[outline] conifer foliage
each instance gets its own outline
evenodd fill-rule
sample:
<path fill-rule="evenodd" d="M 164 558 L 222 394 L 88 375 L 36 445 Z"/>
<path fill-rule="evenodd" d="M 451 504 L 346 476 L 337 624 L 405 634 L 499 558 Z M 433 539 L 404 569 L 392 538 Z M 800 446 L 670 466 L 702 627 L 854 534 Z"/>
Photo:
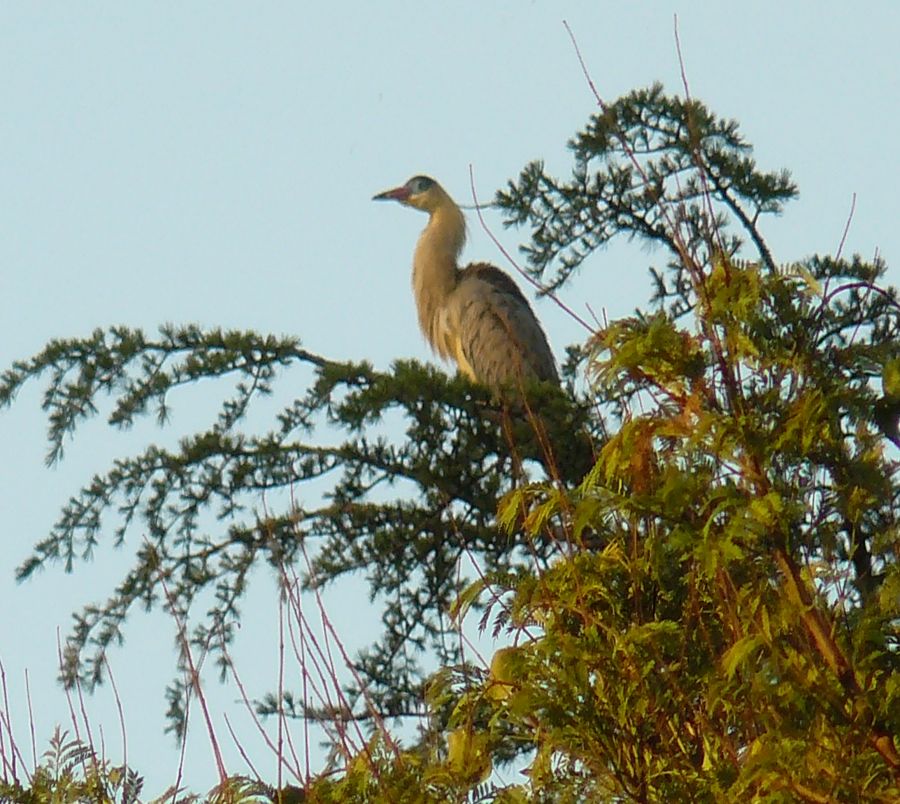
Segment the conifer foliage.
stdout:
<path fill-rule="evenodd" d="M 183 616 L 201 601 L 208 613 L 189 638 L 226 662 L 249 572 L 255 565 L 298 566 L 302 549 L 312 557 L 305 583 L 324 586 L 357 572 L 383 610 L 381 637 L 357 658 L 356 717 L 418 717 L 423 723 L 420 744 L 402 751 L 378 728 L 364 752 L 306 791 L 310 801 L 478 801 L 895 800 L 900 772 L 900 600 L 897 423 L 900 412 L 900 306 L 880 261 L 821 254 L 783 265 L 764 239 L 763 224 L 798 193 L 788 173 L 761 171 L 735 123 L 653 85 L 604 106 L 572 140 L 572 175 L 560 180 L 535 161 L 497 197 L 509 224 L 528 231 L 527 270 L 550 291 L 569 285 L 580 271 L 608 271 L 599 248 L 619 235 L 636 241 L 635 261 L 652 258 L 653 298 L 630 318 L 611 321 L 571 354 L 567 376 L 587 376 L 587 398 L 533 400 L 536 418 L 510 416 L 482 389 L 428 367 L 400 361 L 387 373 L 305 352 L 296 339 L 166 326 L 154 338 L 124 326 L 57 343 L 3 374 L 0 401 L 9 404 L 25 382 L 44 382 L 51 462 L 61 460 L 66 440 L 101 409 L 115 428 L 154 414 L 164 425 L 181 388 L 211 378 L 227 386 L 227 398 L 208 427 L 168 450 L 154 445 L 95 476 L 65 505 L 55 526 L 19 569 L 22 578 L 51 563 L 76 571 L 77 562 L 114 543 L 132 546 L 134 565 L 105 602 L 80 611 L 67 644 L 65 678 L 98 683 L 108 647 L 123 637 L 124 618 L 135 605 L 160 606 Z M 246 426 L 254 404 L 292 371 L 310 374 L 309 387 L 258 434 Z M 472 609 L 508 642 L 485 668 L 473 662 L 454 629 Z M 563 431 L 591 434 L 599 457 L 586 477 L 568 483 Z M 490 774 L 510 761 L 528 770 L 507 784 Z M 169 711 L 179 724 L 184 690 L 174 684 Z M 318 505 L 296 491 L 307 484 L 326 489 Z M 326 719 L 335 714 L 298 703 L 295 714 Z M 435 656 L 442 668 L 426 680 L 420 661 Z M 463 557 L 481 567 L 474 580 L 459 573 Z"/>

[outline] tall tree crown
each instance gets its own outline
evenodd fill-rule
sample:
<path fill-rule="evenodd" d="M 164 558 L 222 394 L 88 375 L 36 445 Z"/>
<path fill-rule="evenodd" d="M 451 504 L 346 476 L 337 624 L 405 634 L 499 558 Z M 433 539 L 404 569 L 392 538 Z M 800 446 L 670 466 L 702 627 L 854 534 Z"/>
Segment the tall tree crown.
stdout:
<path fill-rule="evenodd" d="M 527 270 L 553 293 L 582 270 L 604 270 L 594 253 L 617 235 L 663 247 L 666 265 L 652 270 L 654 295 L 648 308 L 604 326 L 570 354 L 567 376 L 586 371 L 590 392 L 576 401 L 550 392 L 532 402 L 533 416 L 508 416 L 484 388 L 404 360 L 387 372 L 312 355 L 296 339 L 168 326 L 155 337 L 124 326 L 58 342 L 2 375 L 0 401 L 8 405 L 28 381 L 44 381 L 51 463 L 61 459 L 66 440 L 110 398 L 109 425 L 123 428 L 152 413 L 164 424 L 181 388 L 207 378 L 227 383 L 231 393 L 208 427 L 170 450 L 152 445 L 94 477 L 63 507 L 55 526 L 18 570 L 22 579 L 55 562 L 70 570 L 105 542 L 132 545 L 134 564 L 105 602 L 80 611 L 67 644 L 65 678 L 95 684 L 133 606 L 163 607 L 182 617 L 200 602 L 209 610 L 188 641 L 213 652 L 226 667 L 249 571 L 260 562 L 289 569 L 312 557 L 302 583 L 311 588 L 359 572 L 383 609 L 381 637 L 356 658 L 357 684 L 350 697 L 357 718 L 414 716 L 424 723 L 420 744 L 408 754 L 369 750 L 370 776 L 349 774 L 320 788 L 368 796 L 379 784 L 441 792 L 475 790 L 493 763 L 529 755 L 529 783 L 491 792 L 512 802 L 526 788 L 551 800 L 678 800 L 794 796 L 815 802 L 865 793 L 887 800 L 900 774 L 897 618 L 900 614 L 897 429 L 900 412 L 900 305 L 880 262 L 819 255 L 781 266 L 762 235 L 764 216 L 778 213 L 798 193 L 786 171 L 761 172 L 735 123 L 655 86 L 625 95 L 594 116 L 572 141 L 572 175 L 560 180 L 534 161 L 496 197 L 509 225 L 528 229 Z M 472 664 L 452 620 L 473 606 L 511 642 L 486 670 Z M 314 374 L 306 393 L 287 404 L 261 436 L 243 429 L 257 397 L 277 392 L 280 375 L 305 368 Z M 536 468 L 569 465 L 573 431 L 593 439 L 599 458 L 584 479 Z M 267 702 L 325 722 L 335 715 L 293 697 Z M 328 481 L 319 504 L 298 504 L 293 490 Z M 169 691 L 173 724 L 182 725 L 184 682 Z M 421 660 L 427 651 L 444 667 L 426 686 Z M 459 573 L 464 556 L 481 568 L 475 581 Z M 387 417 L 402 421 L 402 434 L 382 425 Z"/>

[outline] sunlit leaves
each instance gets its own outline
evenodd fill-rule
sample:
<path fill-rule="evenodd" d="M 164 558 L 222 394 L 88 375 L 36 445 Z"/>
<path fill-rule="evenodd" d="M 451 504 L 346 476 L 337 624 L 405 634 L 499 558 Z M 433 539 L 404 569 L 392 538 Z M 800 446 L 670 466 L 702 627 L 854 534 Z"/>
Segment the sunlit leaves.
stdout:
<path fill-rule="evenodd" d="M 125 617 L 136 603 L 184 614 L 201 597 L 214 603 L 190 637 L 195 645 L 226 643 L 233 635 L 251 568 L 261 562 L 292 565 L 302 546 L 314 552 L 307 585 L 363 573 L 382 610 L 383 634 L 354 666 L 382 715 L 426 712 L 415 750 L 393 751 L 378 736 L 334 778 L 319 779 L 316 800 L 683 801 L 892 799 L 900 761 L 892 735 L 899 733 L 900 493 L 895 447 L 900 445 L 900 307 L 895 289 L 883 286 L 884 262 L 813 256 L 779 267 L 758 226 L 763 215 L 780 213 L 797 191 L 786 172 L 759 170 L 736 123 L 654 86 L 611 102 L 574 136 L 571 178 L 559 181 L 534 161 L 497 197 L 510 223 L 531 228 L 525 248 L 532 274 L 558 288 L 618 234 L 663 251 L 650 308 L 610 322 L 570 353 L 569 376 L 586 365 L 590 404 L 578 405 L 554 388 L 535 396 L 531 411 L 500 409 L 485 390 L 407 361 L 389 371 L 325 360 L 302 350 L 296 341 L 243 333 L 164 327 L 157 338 L 122 328 L 56 343 L 2 375 L 0 403 L 8 404 L 24 382 L 44 377 L 52 461 L 60 458 L 65 440 L 108 402 L 110 424 L 121 428 L 148 414 L 165 421 L 181 387 L 211 378 L 231 382 L 228 397 L 209 425 L 169 449 L 154 446 L 116 462 L 75 494 L 20 573 L 58 562 L 70 570 L 97 550 L 109 528 L 120 546 L 140 530 L 134 565 L 104 604 L 81 611 L 65 655 L 67 676 L 100 680 L 106 649 L 122 639 Z M 298 365 L 312 375 L 306 392 L 285 404 L 262 436 L 241 429 L 249 407 L 284 370 Z M 507 642 L 478 667 L 456 632 L 471 617 Z M 513 758 L 528 763 L 525 779 L 495 789 L 484 775 Z M 426 686 L 419 660 L 429 650 L 441 665 Z M 308 718 L 329 716 L 298 700 L 293 711 Z M 184 690 L 176 687 L 169 699 L 178 718 Z M 462 577 L 461 564 L 479 568 L 476 581 Z"/>
<path fill-rule="evenodd" d="M 876 797 L 891 788 L 897 762 L 898 706 L 886 703 L 884 680 L 897 678 L 898 467 L 884 440 L 900 445 L 900 307 L 895 289 L 881 286 L 883 263 L 815 257 L 779 267 L 756 226 L 760 215 L 779 212 L 796 191 L 786 172 L 760 173 L 733 122 L 720 121 L 701 104 L 668 97 L 656 86 L 611 103 L 571 143 L 576 155 L 570 181 L 559 181 L 534 162 L 498 198 L 512 225 L 529 224 L 533 237 L 525 249 L 533 273 L 556 288 L 617 233 L 669 249 L 667 269 L 655 271 L 657 308 L 604 326 L 585 354 L 594 387 L 616 425 L 586 481 L 562 503 L 536 489 L 508 497 L 500 517 L 533 529 L 560 517 L 597 550 L 593 564 L 574 557 L 567 570 L 554 566 L 535 587 L 518 584 L 511 622 L 541 626 L 527 655 L 547 654 L 510 696 L 487 692 L 489 699 L 509 709 L 516 695 L 547 706 L 535 744 L 535 773 L 558 786 L 577 781 L 552 772 L 573 756 L 582 767 L 600 754 L 608 764 L 589 773 L 625 798 L 737 800 L 770 795 L 815 800 L 867 790 Z M 742 240 L 753 242 L 756 260 L 735 259 Z M 572 727 L 569 733 L 552 730 L 568 713 Z M 567 738 L 596 739 L 589 751 Z M 644 734 L 641 719 L 651 711 L 656 719 Z"/>

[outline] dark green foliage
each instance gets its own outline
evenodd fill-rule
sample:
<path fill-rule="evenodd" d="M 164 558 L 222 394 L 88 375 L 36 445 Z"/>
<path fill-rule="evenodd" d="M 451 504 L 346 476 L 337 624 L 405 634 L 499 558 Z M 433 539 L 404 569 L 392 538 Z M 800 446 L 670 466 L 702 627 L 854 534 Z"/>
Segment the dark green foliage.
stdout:
<path fill-rule="evenodd" d="M 699 102 L 665 95 L 660 85 L 630 93 L 607 106 L 569 143 L 576 159 L 570 180 L 560 180 L 545 173 L 542 162 L 531 162 L 507 189 L 497 194 L 497 203 L 507 212 L 507 225 L 529 225 L 532 241 L 523 247 L 533 276 L 551 290 L 563 284 L 588 256 L 618 234 L 668 248 L 672 258 L 668 283 L 657 273 L 660 296 L 671 298 L 680 312 L 691 299 L 686 261 L 714 244 L 729 255 L 749 236 L 766 266 L 775 266 L 756 225 L 761 214 L 781 212 L 784 202 L 797 195 L 788 173 L 760 173 L 751 157 L 749 144 L 739 135 L 737 122 L 720 120 Z M 741 233 L 730 233 L 729 224 L 737 224 Z"/>
<path fill-rule="evenodd" d="M 122 329 L 56 345 L 4 375 L 0 400 L 8 402 L 20 385 L 48 370 L 51 459 L 80 422 L 99 411 L 98 392 L 111 394 L 114 426 L 154 409 L 162 415 L 176 386 L 208 376 L 233 381 L 235 390 L 210 428 L 168 451 L 154 446 L 94 479 L 66 506 L 56 527 L 21 570 L 22 577 L 55 560 L 70 568 L 110 531 L 115 543 L 134 539 L 138 518 L 148 537 L 135 546 L 135 567 L 105 606 L 84 609 L 69 642 L 67 676 L 99 681 L 103 656 L 136 602 L 184 613 L 200 598 L 214 601 L 190 641 L 215 650 L 232 638 L 249 569 L 258 563 L 301 567 L 301 545 L 313 556 L 307 586 L 363 573 L 383 614 L 384 634 L 356 663 L 369 697 L 383 715 L 423 715 L 419 744 L 401 751 L 380 729 L 337 777 L 323 776 L 305 792 L 308 801 L 895 801 L 900 777 L 900 569 L 900 492 L 896 452 L 900 381 L 900 307 L 882 263 L 818 256 L 778 268 L 759 224 L 797 194 L 788 174 L 760 172 L 734 122 L 720 120 L 697 101 L 681 101 L 652 86 L 610 103 L 573 141 L 573 176 L 560 181 L 534 162 L 498 198 L 511 224 L 529 226 L 528 260 L 532 273 L 557 288 L 578 268 L 604 270 L 591 254 L 619 233 L 665 250 L 650 308 L 611 323 L 570 354 L 569 371 L 587 371 L 595 414 L 551 391 L 531 401 L 541 415 L 499 409 L 484 390 L 419 365 L 398 362 L 391 373 L 320 359 L 288 340 L 167 328 L 152 344 L 141 333 Z M 256 394 L 271 392 L 276 373 L 298 364 L 314 371 L 308 392 L 285 408 L 263 436 L 241 429 Z M 479 606 L 483 624 L 511 641 L 485 669 L 466 660 L 453 624 Z M 327 480 L 323 503 L 311 508 L 292 505 L 286 491 Z M 329 719 L 290 693 L 267 700 L 269 709 Z M 502 785 L 489 778 L 493 766 L 528 761 L 527 776 Z M 583 447 L 575 433 L 593 433 L 600 458 L 582 481 Z M 468 553 L 483 571 L 471 584 L 457 575 L 458 560 Z M 426 686 L 419 661 L 427 652 L 442 664 Z M 176 721 L 184 691 L 173 687 L 171 700 Z M 327 423 L 333 442 L 313 437 Z M 352 696 L 360 719 L 372 715 Z"/>
<path fill-rule="evenodd" d="M 190 636 L 190 644 L 219 654 L 232 639 L 249 570 L 262 560 L 277 566 L 296 563 L 301 543 L 313 556 L 312 573 L 322 584 L 354 572 L 365 572 L 372 597 L 383 606 L 384 637 L 358 660 L 371 697 L 390 715 L 417 712 L 421 679 L 416 658 L 421 651 L 437 652 L 441 661 L 454 661 L 457 642 L 446 643 L 443 615 L 458 592 L 457 562 L 467 550 L 481 556 L 489 568 L 510 564 L 515 543 L 497 535 L 492 525 L 498 498 L 510 485 L 519 456 L 509 450 L 503 425 L 523 427 L 494 405 L 488 393 L 436 370 L 401 361 L 389 375 L 366 366 L 327 361 L 302 349 L 297 341 L 243 333 L 164 327 L 156 340 L 124 327 L 95 333 L 90 338 L 51 343 L 41 354 L 6 371 L 0 389 L 0 402 L 9 403 L 22 383 L 50 372 L 44 403 L 49 418 L 50 461 L 62 458 L 64 442 L 85 419 L 98 413 L 104 392 L 113 400 L 108 422 L 119 428 L 152 411 L 163 424 L 180 386 L 206 378 L 232 381 L 233 391 L 208 429 L 183 439 L 175 450 L 153 446 L 97 475 L 66 504 L 54 528 L 17 571 L 22 580 L 49 563 L 61 562 L 68 572 L 79 559 L 88 559 L 102 539 L 133 545 L 135 564 L 104 605 L 88 605 L 78 614 L 65 651 L 64 678 L 71 683 L 78 675 L 91 686 L 101 681 L 107 648 L 125 638 L 121 628 L 132 606 L 163 607 L 182 618 L 199 597 L 209 614 Z M 270 393 L 278 371 L 311 365 L 315 376 L 307 393 L 283 409 L 270 431 L 254 436 L 240 429 L 245 415 L 257 396 Z M 304 483 L 329 482 L 323 502 L 310 508 L 291 502 L 312 496 L 300 492 Z M 176 682 L 168 694 L 173 724 L 179 729 L 185 689 Z M 406 431 L 404 440 L 391 439 L 381 421 L 387 416 L 399 417 Z M 333 444 L 312 437 L 314 428 L 328 424 L 336 435 Z M 531 457 L 543 457 L 539 444 L 532 443 Z"/>

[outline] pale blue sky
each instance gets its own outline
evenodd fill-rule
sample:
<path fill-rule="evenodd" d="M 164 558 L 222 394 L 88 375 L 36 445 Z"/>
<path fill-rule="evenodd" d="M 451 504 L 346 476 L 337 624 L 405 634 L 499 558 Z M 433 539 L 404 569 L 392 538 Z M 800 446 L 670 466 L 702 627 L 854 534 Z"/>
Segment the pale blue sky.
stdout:
<path fill-rule="evenodd" d="M 600 92 L 608 99 L 659 79 L 673 92 L 682 89 L 672 29 L 676 11 L 691 91 L 721 115 L 738 118 L 764 169 L 790 168 L 801 197 L 765 229 L 779 261 L 836 249 L 855 192 L 858 204 L 844 251 L 886 257 L 895 284 L 900 277 L 897 153 L 900 8 L 895 2 L 867 2 L 864 13 L 837 2 L 673 3 L 479 2 L 440 3 L 8 3 L 0 7 L 0 271 L 0 365 L 34 353 L 51 337 L 81 335 L 114 322 L 151 328 L 167 320 L 299 334 L 309 348 L 335 358 L 368 359 L 382 369 L 401 356 L 431 359 L 416 328 L 407 267 L 422 215 L 369 201 L 373 194 L 420 172 L 435 176 L 461 202 L 469 202 L 469 165 L 484 200 L 536 156 L 563 172 L 569 163 L 564 144 L 595 108 L 562 21 L 569 20 Z M 178 406 L 172 435 L 144 426 L 126 436 L 92 425 L 74 442 L 62 466 L 46 470 L 38 390 L 30 387 L 0 420 L 0 500 L 6 521 L 0 556 L 0 643 L 18 742 L 29 744 L 21 675 L 31 673 L 39 751 L 57 722 L 68 722 L 65 698 L 54 684 L 57 628 L 67 631 L 71 610 L 106 595 L 128 563 L 127 549 L 67 575 L 51 570 L 18 587 L 12 573 L 73 491 L 113 457 L 151 439 L 167 440 L 205 419 L 202 395 Z M 164 619 L 134 614 L 127 646 L 110 656 L 126 709 L 129 759 L 148 776 L 148 794 L 172 782 L 177 757 L 171 738 L 163 736 L 163 689 L 173 669 L 172 630 Z M 592 258 L 563 296 L 571 306 L 622 315 L 645 301 L 651 289 L 646 269 L 655 257 L 636 245 L 618 244 Z M 246 684 L 259 695 L 273 683 L 275 598 L 271 579 L 261 571 L 237 650 Z M 202 791 L 216 780 L 200 723 L 194 722 L 187 784 Z M 108 690 L 86 703 L 112 757 L 119 758 L 118 722 Z M 545 301 L 537 307 L 557 354 L 581 336 L 577 326 Z M 330 596 L 332 614 L 351 644 L 367 640 L 358 618 L 365 601 L 348 604 L 339 589 Z M 211 685 L 213 707 L 246 725 L 234 689 Z M 474 220 L 467 257 L 503 262 Z M 512 251 L 521 237 L 488 212 L 487 220 Z M 221 726 L 230 771 L 246 772 Z M 295 380 L 278 388 L 285 398 L 301 390 Z M 271 759 L 258 749 L 259 768 L 271 774 Z"/>

